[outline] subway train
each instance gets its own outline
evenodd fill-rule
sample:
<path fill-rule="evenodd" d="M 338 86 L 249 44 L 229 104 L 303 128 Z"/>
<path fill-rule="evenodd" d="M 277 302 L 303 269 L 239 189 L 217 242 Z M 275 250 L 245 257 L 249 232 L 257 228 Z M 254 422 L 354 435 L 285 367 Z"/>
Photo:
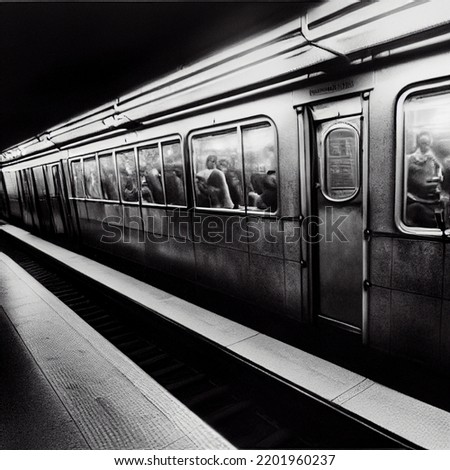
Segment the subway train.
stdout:
<path fill-rule="evenodd" d="M 311 5 L 307 13 L 162 78 L 5 150 L 1 155 L 0 217 L 41 236 L 81 244 L 89 249 L 159 273 L 260 310 L 275 324 L 289 324 L 300 331 L 309 324 L 344 330 L 366 347 L 448 372 L 450 365 L 450 215 L 450 6 L 446 2 L 397 0 L 392 2 L 328 2 Z"/>

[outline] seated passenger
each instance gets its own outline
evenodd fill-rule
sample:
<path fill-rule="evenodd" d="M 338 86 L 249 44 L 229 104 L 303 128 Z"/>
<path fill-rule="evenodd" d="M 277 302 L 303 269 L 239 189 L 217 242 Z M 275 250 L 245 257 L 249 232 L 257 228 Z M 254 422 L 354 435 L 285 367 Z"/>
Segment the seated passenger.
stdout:
<path fill-rule="evenodd" d="M 141 192 L 142 200 L 148 203 L 154 203 L 154 199 L 151 191 L 149 188 L 147 183 L 145 179 L 144 179 L 141 185 Z"/>
<path fill-rule="evenodd" d="M 243 194 L 240 180 L 236 171 L 229 169 L 229 162 L 225 159 L 221 159 L 218 164 L 218 169 L 225 174 L 225 178 L 229 191 L 234 210 L 237 209 L 243 204 Z"/>
<path fill-rule="evenodd" d="M 161 179 L 161 173 L 155 168 L 151 168 L 153 169 L 146 170 L 144 174 L 146 182 L 152 194 L 153 200 L 152 202 L 159 204 L 164 204 L 164 194 Z"/>
<path fill-rule="evenodd" d="M 443 159 L 442 163 L 443 179 L 441 186 L 442 191 L 441 194 L 441 204 L 444 211 L 444 215 L 445 221 L 447 226 L 450 226 L 450 156 L 448 156 Z"/>
<path fill-rule="evenodd" d="M 206 162 L 206 168 L 198 172 L 197 175 L 206 180 L 208 179 L 214 169 L 216 169 L 217 165 L 217 156 L 212 154 L 207 157 Z"/>
<path fill-rule="evenodd" d="M 196 175 L 197 205 L 200 207 L 223 208 L 233 208 L 233 204 L 230 197 L 224 174 L 218 170 L 214 170 L 206 181 L 203 177 Z"/>
<path fill-rule="evenodd" d="M 217 155 L 208 155 L 206 162 L 206 168 L 198 172 L 196 176 L 198 199 L 202 201 L 206 205 L 202 205 L 202 207 L 226 208 L 233 208 L 233 203 L 231 199 L 229 189 L 223 172 L 217 169 Z"/>
<path fill-rule="evenodd" d="M 106 172 L 106 170 L 102 169 L 101 177 L 103 192 L 103 197 L 108 200 L 119 200 L 118 196 L 116 184 L 116 180 L 114 170 L 109 170 L 111 171 Z"/>
<path fill-rule="evenodd" d="M 448 156 L 442 160 L 442 168 L 443 178 L 441 186 L 442 191 L 446 193 L 448 195 L 450 195 L 450 156 Z"/>
<path fill-rule="evenodd" d="M 221 170 L 213 169 L 207 181 L 207 184 L 210 191 L 211 197 L 211 207 L 224 208 L 233 208 L 234 206 L 230 196 L 230 192 L 224 174 Z"/>
<path fill-rule="evenodd" d="M 263 185 L 262 183 L 265 176 L 264 174 L 260 173 L 253 173 L 250 178 L 251 185 L 253 189 L 253 191 L 257 193 L 258 194 L 262 194 L 263 190 L 264 190 Z"/>
<path fill-rule="evenodd" d="M 175 167 L 173 160 L 167 159 L 165 162 L 165 185 L 167 201 L 167 204 L 178 205 L 185 205 L 184 188 L 183 181 L 177 173 Z"/>
<path fill-rule="evenodd" d="M 254 205 L 259 209 L 271 212 L 277 212 L 277 180 L 275 171 L 268 171 L 264 177 L 262 181 L 263 192 L 259 195 L 254 192 L 249 192 L 249 200 L 254 201 Z"/>
<path fill-rule="evenodd" d="M 134 202 L 138 201 L 138 191 L 132 177 L 130 176 L 128 177 L 127 177 L 125 185 L 123 189 L 123 200 L 129 202 Z"/>
<path fill-rule="evenodd" d="M 210 192 L 205 178 L 197 175 L 196 178 L 196 192 L 197 206 L 202 207 L 212 207 L 211 204 Z"/>

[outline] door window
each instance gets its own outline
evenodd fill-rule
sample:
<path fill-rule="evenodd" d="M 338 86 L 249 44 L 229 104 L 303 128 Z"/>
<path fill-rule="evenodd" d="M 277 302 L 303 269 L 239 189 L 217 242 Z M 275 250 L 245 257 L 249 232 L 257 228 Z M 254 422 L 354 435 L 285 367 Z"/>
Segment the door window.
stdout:
<path fill-rule="evenodd" d="M 324 159 L 323 163 L 324 169 L 323 174 L 322 191 L 325 197 L 337 201 L 343 201 L 351 199 L 359 191 L 359 136 L 357 130 L 348 125 L 338 124 L 327 132 L 324 143 Z"/>

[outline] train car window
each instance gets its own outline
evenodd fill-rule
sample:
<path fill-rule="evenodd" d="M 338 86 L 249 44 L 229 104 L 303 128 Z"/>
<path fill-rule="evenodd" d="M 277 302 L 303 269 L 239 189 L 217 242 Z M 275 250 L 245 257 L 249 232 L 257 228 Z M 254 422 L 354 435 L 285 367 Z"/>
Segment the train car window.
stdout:
<path fill-rule="evenodd" d="M 242 205 L 242 161 L 240 156 L 237 130 L 195 137 L 192 140 L 193 159 L 195 176 L 196 202 L 196 207 L 204 207 L 234 209 L 244 209 Z M 232 199 L 233 188 L 241 192 Z"/>
<path fill-rule="evenodd" d="M 56 196 L 60 196 L 62 195 L 62 191 L 60 175 L 59 170 L 59 165 L 53 165 L 52 168 L 53 179 L 55 190 L 55 194 Z"/>
<path fill-rule="evenodd" d="M 100 175 L 102 191 L 103 199 L 108 200 L 118 201 L 119 199 L 117 180 L 117 178 L 112 154 L 108 154 L 104 155 L 100 155 L 99 157 Z"/>
<path fill-rule="evenodd" d="M 83 180 L 82 165 L 81 160 L 76 161 L 72 161 L 71 164 L 73 189 L 73 193 L 74 197 L 79 198 L 85 198 L 84 191 Z M 49 180 L 51 177 L 49 174 Z"/>
<path fill-rule="evenodd" d="M 12 216 L 17 218 L 21 217 L 21 208 L 19 198 L 19 191 L 18 184 L 15 172 L 11 171 L 4 171 L 3 173 L 6 192 L 9 203 L 9 209 Z"/>
<path fill-rule="evenodd" d="M 13 199 L 15 200 L 18 199 L 18 192 L 17 181 L 15 175 L 15 173 L 11 171 L 5 171 L 3 174 L 7 193 L 10 200 Z"/>
<path fill-rule="evenodd" d="M 19 177 L 18 172 L 11 172 L 9 173 L 10 177 L 11 189 L 10 197 L 17 199 L 20 199 L 20 194 Z"/>
<path fill-rule="evenodd" d="M 138 190 L 137 171 L 135 159 L 135 153 L 133 149 L 121 151 L 116 153 L 118 173 L 119 173 L 120 187 L 122 200 L 125 202 L 138 202 Z"/>
<path fill-rule="evenodd" d="M 272 213 L 276 212 L 278 208 L 278 186 L 277 163 L 275 135 L 273 127 L 269 123 L 253 127 L 243 128 L 242 133 L 242 139 L 246 184 L 246 199 L 248 211 L 264 211 Z"/>
<path fill-rule="evenodd" d="M 450 92 L 431 90 L 431 92 L 414 93 L 403 102 L 403 153 L 402 157 L 404 164 L 402 214 L 403 223 L 409 227 L 430 228 L 440 228 L 444 229 L 449 227 L 450 175 Z"/>
<path fill-rule="evenodd" d="M 31 191 L 29 183 L 28 173 L 27 170 L 22 170 L 18 173 L 20 173 L 22 182 L 22 190 L 24 197 L 23 201 L 24 203 L 24 207 L 30 212 L 32 212 L 32 206 Z"/>
<path fill-rule="evenodd" d="M 46 193 L 45 179 L 44 174 L 44 167 L 35 167 L 34 169 L 33 167 L 33 172 L 37 193 L 38 197 L 45 197 Z"/>
<path fill-rule="evenodd" d="M 332 128 L 326 135 L 324 141 L 323 182 L 322 187 L 322 191 L 325 196 L 333 200 L 347 200 L 353 197 L 359 191 L 359 135 L 356 129 L 350 126 L 340 124 Z"/>
<path fill-rule="evenodd" d="M 84 158 L 84 180 L 86 197 L 90 199 L 101 199 L 100 186 L 100 180 L 98 170 L 97 162 L 95 157 Z"/>
<path fill-rule="evenodd" d="M 54 180 L 51 166 L 46 166 L 45 169 L 45 175 L 47 183 L 49 195 L 49 197 L 54 197 L 55 195 L 55 191 Z"/>
<path fill-rule="evenodd" d="M 167 205 L 186 206 L 185 188 L 183 159 L 181 149 L 181 145 L 179 141 L 162 143 L 162 151 L 164 163 L 164 177 Z"/>
<path fill-rule="evenodd" d="M 162 162 L 158 144 L 138 148 L 139 172 L 141 187 L 141 195 L 143 203 L 165 204 Z"/>
<path fill-rule="evenodd" d="M 23 214 L 23 207 L 26 203 L 23 193 L 22 178 L 21 171 L 19 170 L 20 171 L 15 171 L 16 182 L 17 186 L 17 190 L 19 201 L 21 201 L 22 211 Z"/>
<path fill-rule="evenodd" d="M 34 205 L 35 197 L 36 193 L 35 192 L 35 188 L 33 182 L 33 173 L 31 169 L 27 169 L 25 170 L 24 171 L 24 175 L 27 186 L 31 204 Z"/>
<path fill-rule="evenodd" d="M 0 216 L 4 217 L 8 217 L 8 208 L 6 191 L 4 177 L 3 173 L 0 170 Z"/>

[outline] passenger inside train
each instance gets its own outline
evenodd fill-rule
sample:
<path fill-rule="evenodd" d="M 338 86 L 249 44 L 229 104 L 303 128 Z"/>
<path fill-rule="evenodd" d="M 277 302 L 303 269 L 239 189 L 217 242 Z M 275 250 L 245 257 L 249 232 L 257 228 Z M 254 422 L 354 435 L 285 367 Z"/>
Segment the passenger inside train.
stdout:
<path fill-rule="evenodd" d="M 255 205 L 258 209 L 273 212 L 277 212 L 277 186 L 276 171 L 268 171 L 267 174 L 262 177 L 261 182 L 261 186 L 262 190 L 260 194 L 256 192 L 250 192 L 249 197 L 252 201 L 252 205 Z"/>
<path fill-rule="evenodd" d="M 148 186 L 146 179 L 143 179 L 141 183 L 141 196 L 143 201 L 146 202 L 150 203 L 154 203 L 154 201 L 152 193 Z"/>
<path fill-rule="evenodd" d="M 427 131 L 422 131 L 417 134 L 416 141 L 416 148 L 414 152 L 408 156 L 407 197 L 406 215 L 408 224 L 415 226 L 420 226 L 434 229 L 437 225 L 435 213 L 444 209 L 445 202 L 441 195 L 441 185 L 443 182 L 443 166 L 436 156 L 432 148 L 433 141 L 431 133 Z"/>
<path fill-rule="evenodd" d="M 276 212 L 278 207 L 278 189 L 276 171 L 276 156 L 272 145 L 268 145 L 254 155 L 252 159 L 248 158 L 249 162 L 246 166 L 246 170 L 251 172 L 250 180 L 248 184 L 248 205 L 257 210 L 272 212 Z M 254 161 L 254 165 L 249 165 L 252 160 Z"/>
<path fill-rule="evenodd" d="M 218 163 L 218 169 L 224 173 L 227 186 L 229 190 L 231 199 L 233 203 L 233 208 L 236 209 L 243 205 L 243 201 L 242 178 L 234 168 L 230 168 L 230 163 L 227 159 L 223 158 Z"/>
<path fill-rule="evenodd" d="M 130 202 L 138 202 L 137 176 L 136 165 L 135 163 L 133 150 L 126 150 L 128 151 L 117 152 L 117 159 L 118 169 L 120 176 L 120 182 L 122 197 L 123 201 Z"/>
<path fill-rule="evenodd" d="M 196 176 L 198 205 L 202 207 L 223 208 L 232 209 L 234 206 L 226 179 L 225 173 L 221 169 L 217 168 L 217 162 L 218 160 L 217 155 L 210 154 L 206 160 L 206 168 L 198 172 Z"/>
<path fill-rule="evenodd" d="M 243 156 L 238 150 L 238 137 L 236 131 L 212 135 L 197 137 L 193 139 L 196 168 L 196 185 L 197 207 L 203 207 L 224 208 L 238 210 L 245 210 L 246 205 L 250 211 L 258 211 L 276 212 L 278 208 L 278 198 L 277 159 L 274 147 L 273 129 L 268 125 L 241 129 L 242 134 Z"/>
<path fill-rule="evenodd" d="M 138 156 L 140 173 L 142 198 L 144 202 L 160 204 L 164 204 L 164 195 L 162 183 L 162 178 L 161 174 L 162 170 L 162 165 L 159 150 L 157 145 L 146 147 L 138 149 Z"/>

